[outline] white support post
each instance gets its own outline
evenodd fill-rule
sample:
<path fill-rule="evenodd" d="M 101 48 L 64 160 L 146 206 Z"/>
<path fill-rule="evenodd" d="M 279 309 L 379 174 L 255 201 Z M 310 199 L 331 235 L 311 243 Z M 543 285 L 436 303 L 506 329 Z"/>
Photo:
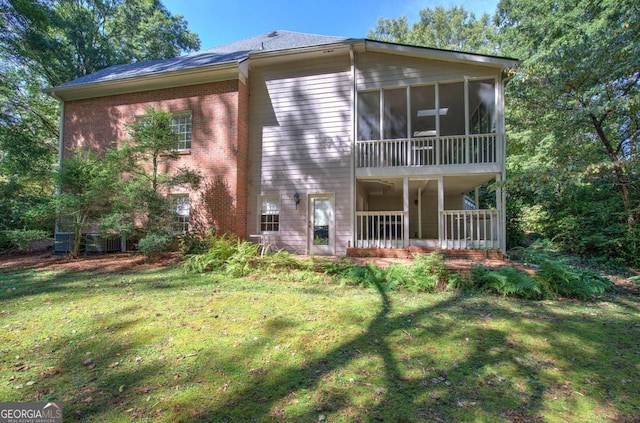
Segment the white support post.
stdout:
<path fill-rule="evenodd" d="M 417 193 L 418 197 L 417 211 L 418 221 L 418 238 L 422 240 L 422 191 L 423 189 L 422 184 L 418 189 Z"/>
<path fill-rule="evenodd" d="M 465 78 L 464 83 L 464 102 L 465 124 L 465 145 L 464 164 L 470 164 L 470 121 L 469 98 L 469 82 L 468 78 Z"/>
<path fill-rule="evenodd" d="M 498 211 L 498 239 L 499 247 L 502 252 L 506 252 L 506 216 L 504 191 L 501 186 L 502 182 L 502 175 L 497 173 L 496 178 L 496 207 Z"/>
<path fill-rule="evenodd" d="M 443 244 L 444 226 L 445 224 L 443 215 L 444 209 L 444 179 L 441 174 L 438 178 L 438 228 L 439 244 L 440 248 L 443 248 Z"/>
<path fill-rule="evenodd" d="M 436 109 L 435 118 L 436 133 L 435 142 L 435 156 L 434 165 L 441 165 L 440 155 L 441 157 L 440 150 L 441 143 L 440 138 L 440 112 L 439 114 L 440 106 L 439 87 L 439 83 L 436 82 L 435 87 L 435 111 Z"/>
<path fill-rule="evenodd" d="M 404 201 L 403 208 L 404 212 L 403 219 L 403 247 L 407 247 L 409 244 L 409 178 L 405 176 L 403 179 L 403 197 Z"/>

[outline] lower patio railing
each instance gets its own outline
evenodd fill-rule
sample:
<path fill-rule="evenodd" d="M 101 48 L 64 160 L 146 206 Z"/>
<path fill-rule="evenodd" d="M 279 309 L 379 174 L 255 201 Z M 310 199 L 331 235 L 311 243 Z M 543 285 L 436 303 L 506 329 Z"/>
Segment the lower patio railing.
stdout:
<path fill-rule="evenodd" d="M 441 239 L 440 248 L 445 249 L 493 250 L 501 248 L 499 225 L 499 210 L 447 210 L 440 213 L 441 219 Z M 401 211 L 378 211 L 374 212 L 356 212 L 356 248 L 403 248 L 407 246 L 409 241 L 404 238 L 406 213 Z"/>
<path fill-rule="evenodd" d="M 496 210 L 448 210 L 441 212 L 442 225 L 443 231 L 441 248 L 446 249 L 500 249 L 499 228 L 499 212 Z"/>
<path fill-rule="evenodd" d="M 356 248 L 403 248 L 405 245 L 404 234 L 406 213 L 402 211 L 384 211 L 380 212 L 356 212 Z"/>

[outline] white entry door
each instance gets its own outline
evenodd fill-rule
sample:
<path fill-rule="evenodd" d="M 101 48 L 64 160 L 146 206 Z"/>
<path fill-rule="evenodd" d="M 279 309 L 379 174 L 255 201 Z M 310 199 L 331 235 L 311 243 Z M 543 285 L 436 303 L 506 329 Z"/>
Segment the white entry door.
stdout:
<path fill-rule="evenodd" d="M 331 194 L 314 194 L 309 196 L 308 239 L 308 249 L 311 254 L 327 255 L 331 255 L 335 254 L 335 235 L 334 212 L 334 196 Z"/>

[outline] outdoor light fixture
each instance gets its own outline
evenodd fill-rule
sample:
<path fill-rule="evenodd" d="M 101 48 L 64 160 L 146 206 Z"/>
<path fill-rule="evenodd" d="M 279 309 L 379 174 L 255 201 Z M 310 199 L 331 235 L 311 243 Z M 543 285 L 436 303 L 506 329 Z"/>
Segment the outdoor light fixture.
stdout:
<path fill-rule="evenodd" d="M 300 202 L 300 194 L 296 191 L 293 196 L 294 201 L 297 209 Z"/>

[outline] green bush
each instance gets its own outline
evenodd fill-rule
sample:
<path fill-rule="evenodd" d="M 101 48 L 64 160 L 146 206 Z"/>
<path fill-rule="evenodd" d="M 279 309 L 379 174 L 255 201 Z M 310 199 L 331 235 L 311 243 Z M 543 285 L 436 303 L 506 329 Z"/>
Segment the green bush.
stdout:
<path fill-rule="evenodd" d="M 200 229 L 194 229 L 184 233 L 184 234 L 180 236 L 179 252 L 184 255 L 202 254 L 207 252 L 210 245 L 209 241 L 211 238 L 211 234 L 208 234 L 207 231 Z"/>
<path fill-rule="evenodd" d="M 137 244 L 137 249 L 148 257 L 156 255 L 160 253 L 170 251 L 175 239 L 173 235 L 168 233 L 151 232 L 140 239 Z"/>
<path fill-rule="evenodd" d="M 12 229 L 14 230 L 6 230 L 0 231 L 0 251 L 5 252 L 27 252 L 33 243 L 39 241 L 51 239 L 46 231 L 40 230 Z"/>
<path fill-rule="evenodd" d="M 512 266 L 507 266 L 496 270 L 488 269 L 482 266 L 473 266 L 471 273 L 471 279 L 474 287 L 486 291 L 510 297 L 516 297 L 528 299 L 538 299 L 543 298 L 543 293 L 539 282 L 525 272 L 518 269 Z"/>
<path fill-rule="evenodd" d="M 210 246 L 207 252 L 200 254 L 194 254 L 185 259 L 184 266 L 185 271 L 201 273 L 207 271 L 222 270 L 227 274 L 231 276 L 245 276 L 262 264 L 259 245 L 254 243 L 240 240 L 234 236 L 225 235 L 221 236 L 211 236 L 206 242 Z M 277 255 L 277 258 L 281 263 L 284 259 L 284 254 Z"/>
<path fill-rule="evenodd" d="M 596 295 L 600 295 L 613 288 L 613 284 L 607 279 L 601 276 L 593 270 L 574 267 L 561 260 L 546 259 L 540 265 L 540 269 L 536 272 L 536 276 L 554 297 L 561 296 L 566 297 L 577 298 L 583 300 L 591 299 Z"/>

